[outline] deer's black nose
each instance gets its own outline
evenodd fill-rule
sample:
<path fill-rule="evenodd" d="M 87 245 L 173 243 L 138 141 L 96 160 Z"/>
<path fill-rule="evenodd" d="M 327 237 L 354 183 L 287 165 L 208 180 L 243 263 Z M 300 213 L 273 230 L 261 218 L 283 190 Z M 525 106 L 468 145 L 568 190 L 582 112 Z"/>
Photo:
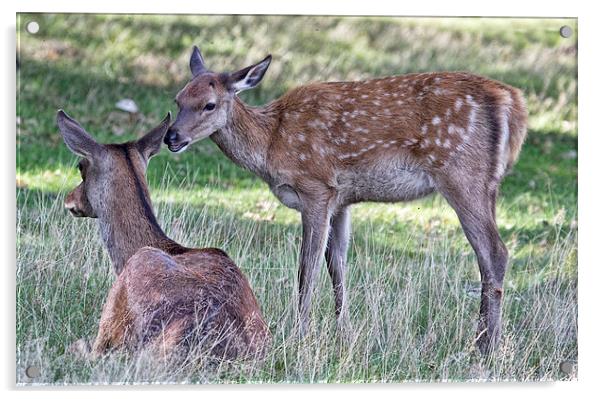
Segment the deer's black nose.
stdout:
<path fill-rule="evenodd" d="M 168 145 L 174 143 L 177 139 L 177 130 L 173 128 L 169 128 L 164 138 L 164 143 Z"/>

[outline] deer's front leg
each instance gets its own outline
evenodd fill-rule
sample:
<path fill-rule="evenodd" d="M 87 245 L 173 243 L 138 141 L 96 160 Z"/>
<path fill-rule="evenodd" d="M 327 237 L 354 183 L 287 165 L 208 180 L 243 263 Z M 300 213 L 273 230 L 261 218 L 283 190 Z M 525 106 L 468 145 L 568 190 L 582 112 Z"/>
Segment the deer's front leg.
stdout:
<path fill-rule="evenodd" d="M 330 276 L 332 281 L 335 298 L 335 310 L 337 318 L 338 326 L 344 333 L 350 327 L 345 282 L 345 277 L 347 266 L 347 255 L 351 230 L 351 220 L 349 207 L 345 207 L 336 211 L 331 219 L 331 229 L 326 250 L 326 259 Z"/>
<path fill-rule="evenodd" d="M 313 201 L 304 201 L 304 207 L 302 213 L 302 222 L 303 232 L 300 263 L 298 275 L 299 285 L 299 307 L 300 331 L 302 335 L 306 332 L 309 324 L 309 315 L 313 293 L 315 286 L 315 282 L 325 250 L 330 227 L 330 221 L 332 213 L 331 205 L 329 200 L 319 201 L 311 200 Z"/>

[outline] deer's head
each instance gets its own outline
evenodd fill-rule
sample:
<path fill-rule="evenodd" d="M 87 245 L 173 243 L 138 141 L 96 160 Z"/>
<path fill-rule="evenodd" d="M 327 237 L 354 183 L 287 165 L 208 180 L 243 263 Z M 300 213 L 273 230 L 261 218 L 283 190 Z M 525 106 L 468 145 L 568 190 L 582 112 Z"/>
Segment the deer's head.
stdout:
<path fill-rule="evenodd" d="M 128 207 L 128 196 L 139 195 L 136 190 L 142 190 L 144 195 L 148 195 L 145 180 L 145 176 L 148 160 L 160 151 L 163 139 L 170 122 L 170 114 L 156 127 L 139 140 L 122 144 L 101 144 L 95 141 L 84 129 L 79 123 L 70 117 L 64 111 L 59 110 L 57 116 L 57 123 L 66 145 L 75 154 L 82 158 L 78 164 L 82 180 L 80 184 L 67 195 L 64 203 L 66 208 L 75 216 L 97 218 L 115 206 Z"/>
<path fill-rule="evenodd" d="M 179 109 L 176 120 L 170 128 L 164 140 L 171 152 L 182 152 L 192 143 L 207 137 L 226 126 L 231 117 L 233 100 L 237 93 L 258 86 L 271 62 L 271 54 L 258 63 L 232 73 L 216 73 L 207 69 L 199 49 L 195 45 L 190 60 L 190 67 L 193 77 L 177 95 L 175 100 Z"/>

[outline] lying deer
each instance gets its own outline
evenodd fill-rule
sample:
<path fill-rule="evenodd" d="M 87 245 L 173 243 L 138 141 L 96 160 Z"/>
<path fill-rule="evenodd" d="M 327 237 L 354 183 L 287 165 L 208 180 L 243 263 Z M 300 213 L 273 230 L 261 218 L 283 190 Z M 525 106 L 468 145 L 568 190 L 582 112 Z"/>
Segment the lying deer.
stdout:
<path fill-rule="evenodd" d="M 501 180 L 517 159 L 526 134 L 527 114 L 523 97 L 518 89 L 490 79 L 466 73 L 420 73 L 355 82 L 315 83 L 295 88 L 263 107 L 250 107 L 237 98 L 237 93 L 258 86 L 272 60 L 270 55 L 260 62 L 233 73 L 216 73 L 207 69 L 199 50 L 195 46 L 190 61 L 193 78 L 175 97 L 179 112 L 164 141 L 172 152 L 180 152 L 196 141 L 209 136 L 231 160 L 261 177 L 284 205 L 301 212 L 303 231 L 299 272 L 299 313 L 302 331 L 307 328 L 312 293 L 321 259 L 325 255 L 334 290 L 336 311 L 340 325 L 346 326 L 348 316 L 345 284 L 346 258 L 350 233 L 350 204 L 366 201 L 393 202 L 418 199 L 436 191 L 442 194 L 456 212 L 466 235 L 477 256 L 482 282 L 480 315 L 476 342 L 482 352 L 490 352 L 500 337 L 502 293 L 508 255 L 497 229 L 495 214 L 496 197 Z"/>
<path fill-rule="evenodd" d="M 78 165 L 83 181 L 66 197 L 65 206 L 74 216 L 97 218 L 103 240 L 108 250 L 117 278 L 110 291 L 102 313 L 98 333 L 92 348 L 94 358 L 110 349 L 124 348 L 134 350 L 147 346 L 168 354 L 180 348 L 191 349 L 204 344 L 214 356 L 230 358 L 261 354 L 269 342 L 270 335 L 255 297 L 246 278 L 225 252 L 214 248 L 193 249 L 184 247 L 167 237 L 157 222 L 152 207 L 145 176 L 149 159 L 159 151 L 170 122 L 169 115 L 154 129 L 137 141 L 120 144 L 99 144 L 75 121 L 60 110 L 57 116 L 57 122 L 65 142 L 70 150 L 83 158 Z"/>

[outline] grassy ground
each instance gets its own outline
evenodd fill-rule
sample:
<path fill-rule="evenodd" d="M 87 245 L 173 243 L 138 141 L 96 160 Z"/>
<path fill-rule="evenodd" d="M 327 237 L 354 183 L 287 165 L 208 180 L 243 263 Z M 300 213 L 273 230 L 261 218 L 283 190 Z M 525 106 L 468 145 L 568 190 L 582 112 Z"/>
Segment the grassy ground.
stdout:
<path fill-rule="evenodd" d="M 577 177 L 576 36 L 563 40 L 557 33 L 562 23 L 577 28 L 574 20 L 532 20 L 246 17 L 33 15 L 20 15 L 17 120 L 17 381 L 21 383 L 61 383 L 158 381 L 183 382 L 274 382 L 444 380 L 484 379 L 537 380 L 576 378 L 576 371 L 567 376 L 559 370 L 560 361 L 577 361 Z M 476 354 L 473 342 L 479 297 L 476 259 L 451 208 L 438 196 L 407 204 L 362 204 L 353 208 L 354 229 L 348 281 L 354 335 L 351 345 L 339 346 L 334 333 L 333 302 L 326 270 L 321 270 L 320 295 L 315 300 L 312 329 L 302 342 L 293 336 L 297 261 L 300 239 L 299 215 L 279 204 L 260 180 L 234 165 L 208 140 L 177 156 L 164 151 L 149 164 L 150 189 L 160 222 L 170 236 L 189 246 L 217 246 L 227 251 L 250 279 L 275 339 L 274 347 L 263 364 L 223 363 L 218 368 L 207 366 L 203 357 L 178 364 L 159 364 L 144 354 L 116 354 L 94 362 L 77 360 L 64 352 L 74 340 L 95 334 L 104 298 L 114 278 L 94 221 L 72 219 L 62 208 L 63 195 L 79 182 L 75 158 L 63 144 L 54 123 L 55 110 L 62 107 L 104 143 L 132 139 L 159 121 L 168 110 L 176 111 L 172 98 L 188 77 L 187 59 L 192 45 L 199 44 L 209 65 L 213 70 L 235 70 L 272 53 L 275 57 L 261 87 L 242 95 L 251 104 L 263 104 L 301 83 L 319 80 L 346 80 L 419 71 L 464 70 L 489 76 L 524 89 L 530 110 L 530 131 L 519 162 L 502 185 L 498 221 L 512 258 L 506 281 L 504 337 L 500 350 L 493 359 L 483 360 Z M 114 108 L 116 100 L 132 97 L 140 107 L 141 117 L 134 120 Z M 23 372 L 28 365 L 39 365 L 42 375 L 32 381 Z M 34 19 L 42 26 L 36 36 L 25 33 L 24 24 Z"/>

